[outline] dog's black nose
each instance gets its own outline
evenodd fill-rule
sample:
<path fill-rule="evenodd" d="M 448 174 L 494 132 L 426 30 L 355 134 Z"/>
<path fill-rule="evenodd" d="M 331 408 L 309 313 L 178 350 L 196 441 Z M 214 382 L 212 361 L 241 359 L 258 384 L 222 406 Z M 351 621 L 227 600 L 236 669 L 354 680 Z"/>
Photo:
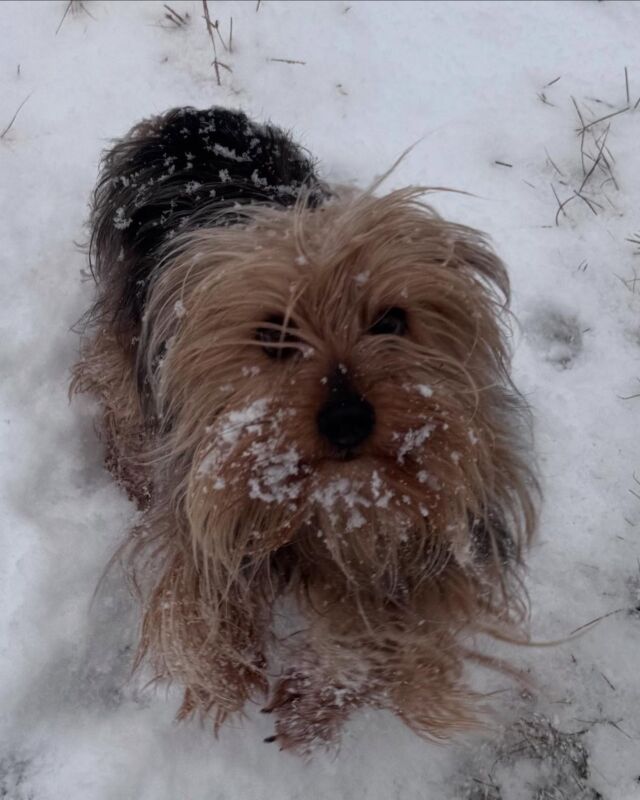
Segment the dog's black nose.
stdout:
<path fill-rule="evenodd" d="M 336 391 L 331 398 L 320 410 L 317 417 L 318 430 L 331 444 L 338 448 L 347 450 L 357 446 L 367 439 L 373 431 L 375 423 L 375 414 L 372 405 L 364 398 L 353 392 Z"/>

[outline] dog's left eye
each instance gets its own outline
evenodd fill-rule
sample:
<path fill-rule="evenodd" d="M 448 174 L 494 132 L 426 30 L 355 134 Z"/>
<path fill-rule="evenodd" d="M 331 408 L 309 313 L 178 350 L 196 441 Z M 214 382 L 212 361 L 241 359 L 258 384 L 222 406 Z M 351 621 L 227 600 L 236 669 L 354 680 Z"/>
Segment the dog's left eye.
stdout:
<path fill-rule="evenodd" d="M 287 359 L 299 352 L 299 348 L 295 347 L 287 346 L 287 343 L 299 343 L 300 340 L 292 331 L 293 326 L 290 320 L 285 328 L 285 318 L 281 315 L 274 314 L 268 317 L 265 321 L 264 326 L 257 329 L 255 335 L 256 340 L 263 343 L 263 350 L 268 357 L 277 360 L 282 360 Z"/>
<path fill-rule="evenodd" d="M 408 326 L 406 313 L 403 309 L 396 307 L 391 307 L 381 312 L 369 329 L 369 333 L 373 335 L 387 335 L 404 336 L 407 332 Z"/>

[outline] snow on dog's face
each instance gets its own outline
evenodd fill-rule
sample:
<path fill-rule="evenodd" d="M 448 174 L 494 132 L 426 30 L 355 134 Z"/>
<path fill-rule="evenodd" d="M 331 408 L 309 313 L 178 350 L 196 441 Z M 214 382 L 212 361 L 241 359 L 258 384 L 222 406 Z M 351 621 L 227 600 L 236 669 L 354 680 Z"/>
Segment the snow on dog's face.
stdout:
<path fill-rule="evenodd" d="M 379 199 L 367 194 L 335 200 L 319 210 L 243 210 L 241 224 L 201 229 L 178 239 L 151 288 L 142 335 L 143 370 L 164 435 L 165 469 L 173 490 L 172 502 L 190 532 L 195 554 L 218 587 L 229 586 L 241 576 L 268 574 L 271 581 L 299 579 L 307 588 L 329 584 L 380 599 L 403 601 L 428 577 L 442 574 L 452 562 L 459 571 L 477 574 L 490 562 L 496 569 L 528 537 L 533 513 L 527 485 L 528 472 L 517 449 L 517 404 L 510 389 L 501 315 L 509 288 L 504 268 L 476 231 L 445 222 L 419 200 L 418 191 L 404 190 Z"/>

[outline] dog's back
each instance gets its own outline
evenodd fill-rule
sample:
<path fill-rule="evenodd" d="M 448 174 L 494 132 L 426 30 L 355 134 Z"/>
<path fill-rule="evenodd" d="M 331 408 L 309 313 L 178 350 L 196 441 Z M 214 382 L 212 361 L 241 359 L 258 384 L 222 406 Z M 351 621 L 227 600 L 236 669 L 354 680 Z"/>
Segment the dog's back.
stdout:
<path fill-rule="evenodd" d="M 185 107 L 175 109 L 139 124 L 105 154 L 92 206 L 91 265 L 100 288 L 96 316 L 107 315 L 127 337 L 133 336 L 143 314 L 147 287 L 160 259 L 163 246 L 178 233 L 203 224 L 228 224 L 234 222 L 234 209 L 249 202 L 291 207 L 303 190 L 308 190 L 308 203 L 318 204 L 323 193 L 310 158 L 278 127 L 253 123 L 244 113 L 216 107 L 206 110 Z"/>

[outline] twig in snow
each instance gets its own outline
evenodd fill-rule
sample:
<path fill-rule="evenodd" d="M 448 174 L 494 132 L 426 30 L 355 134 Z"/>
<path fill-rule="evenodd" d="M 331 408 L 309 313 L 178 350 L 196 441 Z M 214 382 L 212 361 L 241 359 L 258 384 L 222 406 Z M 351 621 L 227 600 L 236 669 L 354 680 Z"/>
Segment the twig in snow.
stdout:
<path fill-rule="evenodd" d="M 204 17 L 208 33 L 213 46 L 214 56 L 213 66 L 215 71 L 217 84 L 221 86 L 220 72 L 218 68 L 222 67 L 226 69 L 230 72 L 232 71 L 228 65 L 224 64 L 218 60 L 214 32 L 215 30 L 217 32 L 226 50 L 226 47 L 218 29 L 218 20 L 214 26 L 211 20 L 209 12 L 207 0 L 202 0 L 204 12 Z"/>
<path fill-rule="evenodd" d="M 494 163 L 498 165 L 510 168 L 514 167 L 513 166 L 513 164 L 512 164 L 498 160 L 495 160 Z"/>
<path fill-rule="evenodd" d="M 208 25 L 210 25 L 210 29 L 216 32 L 225 51 L 227 52 L 231 52 L 232 46 L 232 41 L 233 21 L 230 17 L 230 34 L 229 43 L 225 42 L 225 41 L 220 31 L 220 21 L 217 19 L 212 23 L 209 16 L 208 21 Z"/>

